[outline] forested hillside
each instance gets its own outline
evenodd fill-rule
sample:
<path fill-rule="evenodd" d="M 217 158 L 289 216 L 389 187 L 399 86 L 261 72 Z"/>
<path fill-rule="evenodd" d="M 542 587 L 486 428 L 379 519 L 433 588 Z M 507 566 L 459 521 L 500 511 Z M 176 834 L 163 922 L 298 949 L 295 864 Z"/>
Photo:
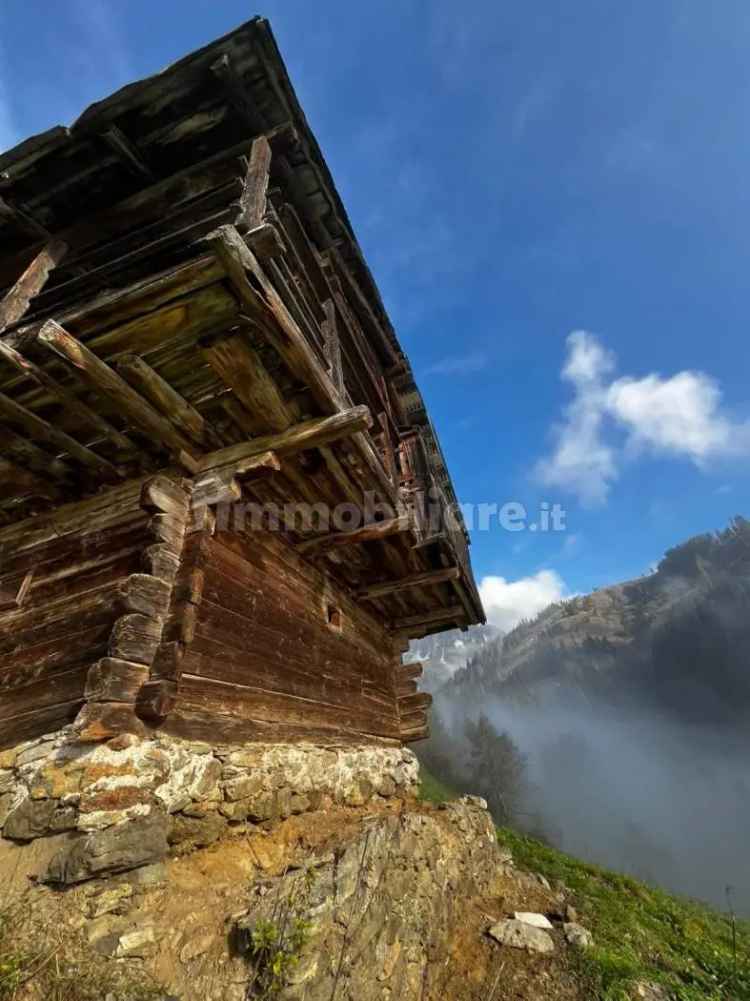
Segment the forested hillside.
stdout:
<path fill-rule="evenodd" d="M 750 783 L 747 770 L 750 748 L 750 522 L 738 516 L 724 531 L 696 537 L 668 551 L 650 575 L 549 606 L 535 619 L 480 645 L 436 695 L 432 740 L 419 752 L 432 770 L 462 788 L 472 787 L 488 798 L 498 819 L 540 834 L 567 851 L 722 905 L 729 885 L 742 912 L 750 914 L 750 880 L 745 841 L 750 822 Z"/>

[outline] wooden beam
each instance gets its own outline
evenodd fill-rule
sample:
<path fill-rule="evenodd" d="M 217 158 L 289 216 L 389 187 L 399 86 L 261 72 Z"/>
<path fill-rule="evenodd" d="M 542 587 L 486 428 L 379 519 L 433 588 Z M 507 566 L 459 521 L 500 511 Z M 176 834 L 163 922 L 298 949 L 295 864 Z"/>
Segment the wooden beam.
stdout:
<path fill-rule="evenodd" d="M 4 499 L 27 497 L 35 497 L 52 500 L 59 500 L 62 494 L 58 486 L 22 467 L 10 461 L 6 456 L 0 459 L 0 496 Z"/>
<path fill-rule="evenodd" d="M 0 415 L 17 424 L 31 437 L 38 439 L 58 450 L 64 452 L 108 482 L 116 482 L 121 476 L 113 465 L 79 442 L 5 395 L 0 392 Z"/>
<path fill-rule="evenodd" d="M 265 367 L 261 359 L 241 332 L 236 332 L 224 337 L 214 339 L 201 348 L 202 355 L 224 383 L 234 391 L 234 395 L 248 411 L 254 424 L 265 425 L 267 430 L 279 432 L 286 430 L 293 422 L 293 417 L 276 383 Z"/>
<path fill-rule="evenodd" d="M 432 705 L 433 699 L 432 694 L 425 692 L 417 692 L 402 697 L 398 699 L 398 704 L 399 712 L 404 715 L 414 712 L 427 710 Z"/>
<path fill-rule="evenodd" d="M 206 422 L 201 414 L 147 363 L 138 355 L 125 355 L 118 359 L 116 366 L 118 372 L 162 414 L 187 436 L 201 446 L 222 444 L 220 437 Z"/>
<path fill-rule="evenodd" d="M 369 523 L 358 529 L 347 532 L 332 533 L 305 541 L 296 545 L 295 548 L 298 552 L 305 553 L 324 551 L 342 546 L 380 540 L 409 530 L 411 526 L 410 518 L 403 516 L 377 522 Z"/>
<path fill-rule="evenodd" d="M 38 333 L 38 340 L 76 369 L 81 378 L 95 390 L 115 404 L 120 411 L 142 431 L 151 436 L 157 446 L 166 447 L 176 451 L 184 450 L 191 456 L 195 456 L 195 447 L 167 421 L 163 418 L 108 365 L 53 320 L 48 320 Z"/>
<path fill-rule="evenodd" d="M 51 236 L 50 232 L 33 218 L 30 214 L 22 209 L 10 200 L 0 197 L 0 218 L 5 217 L 30 235 L 37 239 L 51 240 Z"/>
<path fill-rule="evenodd" d="M 330 446 L 322 446 L 319 450 L 329 472 L 338 486 L 342 491 L 348 502 L 359 505 L 363 502 L 363 496 L 352 482 L 347 474 L 338 458 Z"/>
<path fill-rule="evenodd" d="M 396 671 L 397 679 L 401 681 L 406 680 L 415 680 L 423 676 L 424 662 L 413 661 L 398 666 Z"/>
<path fill-rule="evenodd" d="M 4 453 L 4 457 L 30 470 L 38 476 L 44 478 L 48 476 L 57 481 L 71 485 L 74 479 L 73 472 L 70 466 L 64 461 L 39 448 L 35 443 L 20 435 L 7 426 L 1 426 L 0 431 L 0 447 Z"/>
<path fill-rule="evenodd" d="M 137 148 L 117 126 L 112 126 L 106 131 L 101 133 L 101 137 L 136 176 L 144 178 L 152 183 L 156 180 L 155 176 L 144 160 Z"/>
<path fill-rule="evenodd" d="M 225 53 L 211 65 L 210 70 L 216 79 L 220 81 L 231 105 L 254 133 L 261 133 L 265 131 L 265 124 L 260 114 L 248 96 L 248 91 L 233 65 L 229 54 Z"/>
<path fill-rule="evenodd" d="M 328 361 L 330 377 L 336 388 L 341 395 L 345 392 L 342 364 L 342 358 L 340 340 L 336 317 L 336 308 L 333 299 L 326 299 L 323 303 L 326 319 L 323 325 L 323 331 L 325 339 L 325 350 Z"/>
<path fill-rule="evenodd" d="M 375 584 L 359 590 L 356 595 L 358 599 L 367 601 L 379 598 L 408 589 L 430 586 L 458 579 L 460 575 L 460 570 L 457 566 L 448 568 L 415 574 L 397 580 Z"/>
<path fill-rule="evenodd" d="M 193 508 L 238 500 L 242 494 L 239 478 L 263 475 L 280 471 L 281 465 L 275 453 L 267 451 L 230 464 L 210 470 L 196 477 L 193 484 L 192 503 Z"/>
<path fill-rule="evenodd" d="M 110 425 L 107 421 L 78 399 L 75 394 L 58 383 L 39 366 L 27 359 L 17 350 L 6 343 L 0 337 L 0 355 L 22 374 L 29 377 L 38 385 L 46 390 L 65 406 L 69 412 L 90 425 L 113 442 L 117 447 L 127 451 L 136 450 L 133 442 L 123 434 Z"/>
<path fill-rule="evenodd" d="M 257 319 L 262 332 L 283 359 L 290 371 L 305 381 L 318 404 L 325 414 L 343 410 L 345 402 L 314 350 L 291 316 L 254 255 L 233 226 L 222 226 L 205 238 L 226 270 L 228 278 L 242 305 L 253 319 Z M 377 482 L 384 496 L 395 505 L 397 501 L 397 492 L 367 436 L 360 432 L 353 436 L 354 443 Z M 254 285 L 248 279 L 248 274 L 252 277 Z"/>
<path fill-rule="evenodd" d="M 204 471 L 238 462 L 263 452 L 271 451 L 284 455 L 318 447 L 351 435 L 369 426 L 371 422 L 369 410 L 364 406 L 358 406 L 329 417 L 313 419 L 299 423 L 278 434 L 267 435 L 217 451 L 203 457 L 199 464 L 199 470 Z"/>
<path fill-rule="evenodd" d="M 39 293 L 46 283 L 52 270 L 59 264 L 68 249 L 65 243 L 58 240 L 52 240 L 34 258 L 20 277 L 0 302 L 0 335 L 10 326 L 18 322 L 26 313 L 33 298 Z"/>
<path fill-rule="evenodd" d="M 424 626 L 428 626 L 444 622 L 458 622 L 466 618 L 466 613 L 462 605 L 458 604 L 447 607 L 442 607 L 429 612 L 423 612 L 393 620 L 392 629 L 396 631 L 404 630 L 419 629 Z"/>
<path fill-rule="evenodd" d="M 259 136 L 252 143 L 247 174 L 245 180 L 245 190 L 240 200 L 242 205 L 243 221 L 247 229 L 253 229 L 261 225 L 265 216 L 267 195 L 271 160 L 271 148 L 266 136 Z"/>

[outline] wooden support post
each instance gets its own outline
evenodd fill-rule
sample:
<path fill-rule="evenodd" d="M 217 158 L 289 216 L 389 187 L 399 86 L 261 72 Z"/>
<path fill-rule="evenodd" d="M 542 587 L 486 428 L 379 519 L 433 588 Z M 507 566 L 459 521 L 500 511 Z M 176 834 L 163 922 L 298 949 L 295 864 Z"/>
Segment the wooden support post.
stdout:
<path fill-rule="evenodd" d="M 5 395 L 0 392 L 0 415 L 20 426 L 30 437 L 38 439 L 58 450 L 65 452 L 72 458 L 99 476 L 106 482 L 115 482 L 121 477 L 113 465 L 79 442 Z"/>
<path fill-rule="evenodd" d="M 0 338 L 0 356 L 7 361 L 18 371 L 29 378 L 56 398 L 71 413 L 94 428 L 109 439 L 120 449 L 132 451 L 135 447 L 130 439 L 110 425 L 107 421 L 78 399 L 74 393 L 59 384 L 40 367 L 26 358 L 18 351 Z"/>
<path fill-rule="evenodd" d="M 341 345 L 336 316 L 336 308 L 333 299 L 326 299 L 323 303 L 323 307 L 326 317 L 323 327 L 326 353 L 328 360 L 331 379 L 338 392 L 343 395 L 345 391 L 342 364 Z"/>
<path fill-rule="evenodd" d="M 59 265 L 68 248 L 64 242 L 54 239 L 39 252 L 10 290 L 5 295 L 0 303 L 0 335 L 10 326 L 18 322 L 27 311 L 32 300 L 42 289 L 46 283 L 52 270 Z"/>
<path fill-rule="evenodd" d="M 271 148 L 267 138 L 259 135 L 252 143 L 247 174 L 245 180 L 245 186 L 241 201 L 244 225 L 251 230 L 261 225 L 265 216 L 266 208 L 267 191 L 269 179 L 271 158 Z"/>
<path fill-rule="evenodd" d="M 398 533 L 407 532 L 410 528 L 410 519 L 406 517 L 398 517 L 390 519 L 371 523 L 352 531 L 347 532 L 333 533 L 308 540 L 296 545 L 295 549 L 301 553 L 322 552 L 342 546 L 374 541 L 378 541 Z"/>
<path fill-rule="evenodd" d="M 444 569 L 415 574 L 397 580 L 375 584 L 361 589 L 357 593 L 357 599 L 368 601 L 413 588 L 425 587 L 455 580 L 460 577 L 460 570 L 457 566 Z"/>
<path fill-rule="evenodd" d="M 294 425 L 287 430 L 278 434 L 267 435 L 217 451 L 203 457 L 200 461 L 199 470 L 203 471 L 236 463 L 261 453 L 271 451 L 283 456 L 304 450 L 318 447 L 351 435 L 369 426 L 371 422 L 368 407 L 359 406 L 325 418 L 316 418 Z"/>
<path fill-rule="evenodd" d="M 221 439 L 205 421 L 201 414 L 152 368 L 141 357 L 134 355 L 125 355 L 118 360 L 116 368 L 138 392 L 142 395 L 162 414 L 187 436 L 201 446 L 214 445 L 221 445 Z"/>
<path fill-rule="evenodd" d="M 184 450 L 191 456 L 195 456 L 195 447 L 167 421 L 163 418 L 108 365 L 53 320 L 48 320 L 39 331 L 38 339 L 60 357 L 74 367 L 82 378 L 93 388 L 112 402 L 141 430 L 153 438 L 156 445 L 170 448 L 175 451 Z"/>

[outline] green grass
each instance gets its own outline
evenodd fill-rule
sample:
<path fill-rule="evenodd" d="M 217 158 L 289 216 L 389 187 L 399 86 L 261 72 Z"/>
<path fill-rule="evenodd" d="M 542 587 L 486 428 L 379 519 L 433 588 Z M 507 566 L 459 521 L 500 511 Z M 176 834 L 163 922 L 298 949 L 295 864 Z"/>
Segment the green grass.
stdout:
<path fill-rule="evenodd" d="M 437 778 L 420 765 L 420 783 L 418 795 L 421 800 L 437 804 L 458 798 L 459 794 Z"/>
<path fill-rule="evenodd" d="M 505 827 L 497 832 L 500 843 L 511 851 L 517 866 L 563 882 L 574 894 L 581 921 L 594 935 L 595 947 L 579 955 L 579 972 L 586 980 L 592 997 L 607 1001 L 625 1001 L 631 997 L 632 984 L 639 979 L 660 983 L 676 1001 L 750 1001 L 750 923 L 738 921 L 734 924 L 735 946 L 731 918 L 688 900 L 678 898 L 628 877 L 579 861 Z"/>

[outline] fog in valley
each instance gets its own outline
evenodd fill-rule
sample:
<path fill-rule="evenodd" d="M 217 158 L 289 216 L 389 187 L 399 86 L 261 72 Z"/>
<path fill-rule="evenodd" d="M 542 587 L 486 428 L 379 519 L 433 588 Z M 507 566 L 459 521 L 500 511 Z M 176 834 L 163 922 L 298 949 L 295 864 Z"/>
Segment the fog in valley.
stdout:
<path fill-rule="evenodd" d="M 552 605 L 503 637 L 479 632 L 443 639 L 445 649 L 467 648 L 466 665 L 455 670 L 446 652 L 433 651 L 424 676 L 440 678 L 440 665 L 453 667 L 449 680 L 435 687 L 433 737 L 418 750 L 428 768 L 464 791 L 479 791 L 491 801 L 496 819 L 538 834 L 567 852 L 728 909 L 750 916 L 750 669 L 750 522 L 738 516 L 723 532 L 696 537 L 667 552 L 653 574 Z M 487 725 L 466 729 L 466 722 L 485 716 Z"/>
<path fill-rule="evenodd" d="M 672 890 L 706 900 L 725 910 L 729 885 L 730 899 L 739 913 L 750 914 L 750 854 L 747 847 L 750 828 L 750 741 L 747 734 L 678 723 L 645 709 L 642 713 L 617 708 L 597 700 L 585 705 L 542 694 L 533 705 L 509 705 L 492 698 L 482 708 L 497 730 L 510 736 L 523 758 L 522 778 L 511 810 L 513 823 L 543 837 L 569 853 L 633 875 Z M 465 714 L 462 706 L 440 697 L 435 705 L 460 745 Z"/>

